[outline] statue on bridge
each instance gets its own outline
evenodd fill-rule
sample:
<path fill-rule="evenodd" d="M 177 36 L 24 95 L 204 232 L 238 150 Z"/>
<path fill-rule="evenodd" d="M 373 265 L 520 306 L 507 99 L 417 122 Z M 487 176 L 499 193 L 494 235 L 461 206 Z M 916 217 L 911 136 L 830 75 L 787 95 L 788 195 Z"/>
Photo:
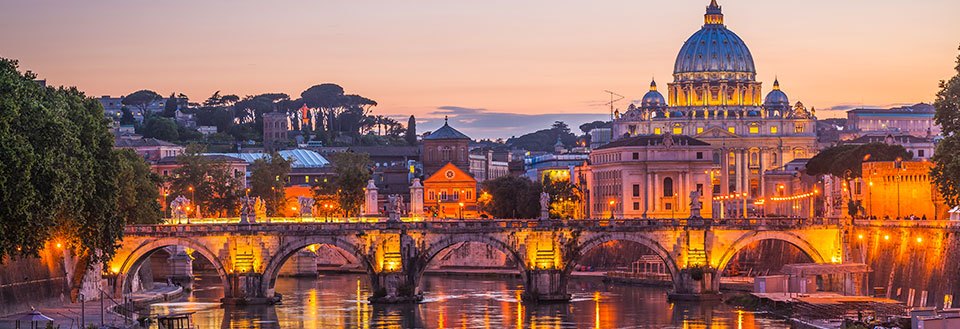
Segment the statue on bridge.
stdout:
<path fill-rule="evenodd" d="M 181 219 L 185 218 L 187 213 L 186 211 L 192 201 L 188 199 L 181 195 L 171 201 L 169 206 L 171 210 L 171 217 L 177 219 L 177 223 L 180 224 Z"/>
<path fill-rule="evenodd" d="M 540 214 L 539 219 L 544 220 L 549 219 L 550 196 L 547 192 L 541 192 L 539 201 L 540 205 Z"/>
<path fill-rule="evenodd" d="M 240 224 L 251 224 L 256 222 L 255 203 L 255 198 L 245 196 L 240 198 L 240 203 L 241 207 L 240 214 Z"/>
<path fill-rule="evenodd" d="M 388 222 L 399 222 L 401 215 L 403 212 L 403 199 L 401 195 L 393 194 L 388 196 Z"/>
<path fill-rule="evenodd" d="M 690 197 L 690 219 L 697 219 L 702 217 L 700 212 L 702 208 L 702 204 L 700 200 L 701 196 L 701 192 L 699 190 L 695 190 L 690 192 L 689 199 Z"/>
<path fill-rule="evenodd" d="M 299 206 L 300 216 L 304 216 L 311 217 L 313 216 L 313 210 L 315 201 L 312 197 L 298 196 L 298 202 Z"/>
<path fill-rule="evenodd" d="M 255 215 L 254 219 L 259 218 L 266 218 L 266 203 L 259 197 L 255 197 L 254 207 L 254 211 Z"/>

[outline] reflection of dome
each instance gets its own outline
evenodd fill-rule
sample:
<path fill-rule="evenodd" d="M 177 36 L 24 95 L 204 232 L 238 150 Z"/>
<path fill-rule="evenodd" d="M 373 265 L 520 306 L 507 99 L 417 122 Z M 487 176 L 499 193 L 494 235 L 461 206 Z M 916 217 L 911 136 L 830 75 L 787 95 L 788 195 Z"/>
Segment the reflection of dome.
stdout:
<path fill-rule="evenodd" d="M 655 81 L 651 81 L 650 87 L 650 91 L 645 94 L 641 100 L 641 107 L 646 108 L 657 108 L 666 106 L 666 102 L 664 97 L 657 89 Z"/>
<path fill-rule="evenodd" d="M 766 96 L 764 102 L 764 106 L 768 108 L 778 107 L 782 108 L 789 107 L 790 105 L 788 97 L 780 88 L 778 80 L 774 80 L 773 89 Z"/>
<path fill-rule="evenodd" d="M 724 25 L 721 7 L 717 5 L 716 0 L 712 0 L 707 9 L 704 26 L 687 40 L 682 47 L 677 57 L 674 70 L 674 74 L 677 80 L 744 80 L 753 81 L 756 72 L 752 55 L 742 39 Z M 717 73 L 714 75 L 705 75 L 701 73 Z"/>

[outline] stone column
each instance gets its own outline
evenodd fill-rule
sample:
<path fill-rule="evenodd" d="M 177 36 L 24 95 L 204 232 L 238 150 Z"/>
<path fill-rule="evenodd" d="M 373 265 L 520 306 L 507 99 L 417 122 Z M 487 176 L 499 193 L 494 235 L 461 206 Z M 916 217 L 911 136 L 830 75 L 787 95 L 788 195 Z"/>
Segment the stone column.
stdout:
<path fill-rule="evenodd" d="M 363 212 L 363 216 L 379 216 L 378 201 L 378 189 L 375 184 L 373 179 L 370 179 L 367 186 L 365 190 L 365 200 Z"/>
<path fill-rule="evenodd" d="M 765 177 L 764 173 L 765 169 L 764 154 L 764 148 L 760 148 L 758 155 L 759 167 L 759 176 L 760 198 L 766 198 L 765 187 Z"/>
<path fill-rule="evenodd" d="M 644 197 L 643 204 L 644 202 L 643 217 L 646 218 L 651 207 L 650 202 L 651 197 L 650 188 L 650 173 L 644 171 L 643 179 L 644 181 Z"/>
<path fill-rule="evenodd" d="M 687 186 L 687 172 L 682 172 L 677 176 L 680 182 L 679 187 L 677 190 L 679 193 L 676 198 L 677 202 L 675 208 L 677 212 L 686 211 L 689 209 L 685 201 L 685 196 L 689 193 L 689 189 Z"/>
<path fill-rule="evenodd" d="M 170 247 L 171 255 L 167 260 L 169 270 L 168 274 L 168 278 L 171 282 L 186 286 L 192 283 L 193 278 L 192 265 L 193 260 L 186 252 L 185 248 L 180 246 Z"/>
<path fill-rule="evenodd" d="M 722 148 L 720 151 L 720 164 L 721 168 L 720 177 L 720 183 L 721 187 L 720 192 L 721 195 L 726 195 L 730 193 L 729 188 L 729 181 L 730 177 L 729 172 L 729 151 Z"/>
<path fill-rule="evenodd" d="M 659 211 L 659 195 L 657 186 L 660 186 L 662 182 L 660 182 L 658 173 L 654 173 L 653 176 L 653 182 L 652 189 L 653 195 L 651 199 L 653 203 L 653 211 L 655 212 Z"/>
<path fill-rule="evenodd" d="M 571 296 L 567 291 L 567 275 L 563 269 L 534 269 L 527 271 L 522 297 L 523 301 L 539 303 L 562 302 L 570 302 Z"/>
<path fill-rule="evenodd" d="M 423 199 L 424 195 L 424 191 L 419 178 L 415 178 L 412 183 L 410 187 L 410 203 L 409 207 L 410 216 L 417 217 L 422 216 L 424 213 Z M 479 195 L 475 195 L 475 197 L 479 197 Z"/>
<path fill-rule="evenodd" d="M 224 293 L 224 298 L 220 301 L 225 304 L 232 305 L 272 304 L 279 301 L 280 297 L 274 293 L 272 296 L 265 296 L 263 286 L 264 282 L 262 273 L 251 272 L 247 273 L 229 273 L 227 276 L 227 285 L 230 289 Z"/>

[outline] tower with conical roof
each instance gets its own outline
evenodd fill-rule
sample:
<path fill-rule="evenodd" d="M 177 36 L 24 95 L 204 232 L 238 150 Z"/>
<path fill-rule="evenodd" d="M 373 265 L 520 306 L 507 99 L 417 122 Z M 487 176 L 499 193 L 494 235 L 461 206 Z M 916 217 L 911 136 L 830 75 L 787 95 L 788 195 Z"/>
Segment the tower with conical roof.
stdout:
<path fill-rule="evenodd" d="M 469 143 L 471 138 L 457 130 L 449 125 L 448 118 L 445 117 L 443 126 L 439 128 L 423 138 L 422 145 L 421 155 L 424 171 L 424 176 L 428 177 L 440 168 L 450 162 L 465 172 L 470 172 L 469 159 Z"/>

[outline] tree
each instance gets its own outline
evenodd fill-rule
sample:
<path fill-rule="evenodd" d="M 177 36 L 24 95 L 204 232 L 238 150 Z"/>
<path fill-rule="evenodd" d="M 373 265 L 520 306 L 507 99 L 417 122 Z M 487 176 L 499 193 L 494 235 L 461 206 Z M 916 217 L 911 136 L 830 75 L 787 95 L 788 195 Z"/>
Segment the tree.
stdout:
<path fill-rule="evenodd" d="M 142 130 L 141 132 L 144 137 L 160 139 L 165 141 L 174 142 L 179 140 L 178 126 L 172 119 L 154 115 L 149 115 L 144 120 Z"/>
<path fill-rule="evenodd" d="M 957 74 L 949 80 L 940 82 L 940 88 L 934 106 L 936 110 L 935 121 L 941 127 L 944 137 L 937 146 L 936 151 L 931 160 L 936 164 L 931 171 L 931 176 L 940 193 L 950 208 L 960 205 L 960 56 L 958 55 L 956 68 Z"/>
<path fill-rule="evenodd" d="M 149 165 L 131 149 L 117 150 L 119 158 L 119 173 L 117 177 L 118 185 L 118 211 L 126 224 L 156 224 L 161 222 L 162 214 L 161 206 L 158 202 L 159 196 L 158 186 L 162 183 L 161 178 L 150 170 Z"/>
<path fill-rule="evenodd" d="M 224 162 L 213 159 L 202 154 L 204 150 L 203 146 L 192 144 L 186 148 L 185 152 L 177 157 L 177 163 L 181 166 L 174 170 L 170 184 L 170 193 L 167 197 L 167 203 L 179 196 L 183 196 L 190 199 L 199 209 L 191 209 L 190 212 L 200 212 L 201 216 L 228 215 L 235 213 L 239 198 L 239 191 L 243 186 L 243 173 L 232 173 Z"/>
<path fill-rule="evenodd" d="M 590 131 L 594 129 L 599 128 L 606 126 L 610 122 L 600 121 L 592 121 L 594 122 L 585 123 L 579 126 L 579 129 L 585 134 L 589 134 Z"/>
<path fill-rule="evenodd" d="M 370 108 L 377 105 L 376 101 L 357 95 L 345 94 L 344 89 L 338 85 L 330 83 L 326 83 L 310 87 L 301 93 L 301 99 L 310 108 L 318 109 L 321 114 L 319 124 L 325 125 L 327 136 L 331 141 L 335 141 L 342 133 L 346 133 L 352 137 L 356 138 L 360 137 L 361 122 L 368 113 Z"/>
<path fill-rule="evenodd" d="M 255 160 L 250 169 L 251 173 L 250 181 L 251 185 L 250 195 L 260 197 L 266 204 L 267 214 L 271 216 L 278 216 L 284 212 L 283 206 L 286 202 L 285 195 L 285 184 L 291 168 L 292 161 L 284 158 L 277 153 L 273 153 L 267 158 L 263 158 Z"/>
<path fill-rule="evenodd" d="M 409 146 L 417 146 L 417 140 L 416 121 L 415 116 L 411 115 L 408 120 L 405 135 L 405 140 Z"/>
<path fill-rule="evenodd" d="M 123 125 L 131 125 L 135 124 L 135 118 L 130 110 L 126 107 L 122 107 L 121 109 L 122 115 L 120 120 L 120 124 Z"/>
<path fill-rule="evenodd" d="M 828 174 L 843 179 L 846 185 L 850 186 L 851 181 L 856 178 L 862 177 L 862 163 L 866 161 L 897 161 L 908 160 L 912 158 L 912 154 L 906 151 L 904 147 L 899 145 L 890 145 L 882 143 L 871 143 L 862 145 L 840 145 L 825 149 L 809 160 L 806 166 L 807 174 L 815 176 Z M 853 217 L 862 210 L 860 204 L 853 199 L 853 188 L 848 188 L 848 214 Z"/>
<path fill-rule="evenodd" d="M 541 190 L 541 186 L 526 178 L 509 175 L 483 182 L 482 189 L 489 197 L 481 197 L 485 202 L 480 203 L 481 210 L 495 218 L 536 218 L 539 214 L 540 209 L 539 204 L 539 197 Z"/>
<path fill-rule="evenodd" d="M 88 264 L 111 258 L 117 247 L 116 242 L 123 234 L 123 220 L 117 210 L 119 159 L 112 149 L 113 137 L 107 126 L 102 107 L 97 100 L 87 97 L 75 88 L 60 88 L 44 87 L 34 81 L 37 77 L 31 73 L 20 74 L 16 60 L 0 59 L 0 233 L 0 261 L 8 255 L 36 256 L 48 241 L 55 241 L 72 250 L 79 256 L 76 270 L 83 271 Z"/>
<path fill-rule="evenodd" d="M 174 118 L 178 109 L 178 103 L 180 101 L 176 98 L 174 93 L 171 93 L 170 97 L 166 101 L 162 114 L 163 117 Z"/>
<path fill-rule="evenodd" d="M 542 183 L 542 190 L 550 195 L 551 204 L 550 205 L 550 214 L 551 218 L 575 218 L 579 204 L 581 198 L 579 188 L 569 180 L 559 180 L 553 181 L 548 177 L 544 177 Z"/>
<path fill-rule="evenodd" d="M 577 138 L 574 134 L 570 133 L 569 127 L 564 123 L 560 121 L 556 121 L 549 129 L 545 129 L 523 135 L 519 137 L 512 137 L 507 140 L 507 144 L 515 148 L 533 151 L 553 152 L 556 141 L 559 138 L 564 145 L 572 145 L 576 144 Z"/>
<path fill-rule="evenodd" d="M 365 195 L 364 189 L 371 175 L 370 170 L 371 161 L 368 154 L 364 153 L 341 152 L 333 154 L 329 158 L 332 164 L 334 173 L 333 177 L 326 179 L 314 186 L 315 199 L 319 202 L 336 200 L 345 217 L 350 217 L 359 215 L 360 208 L 364 201 Z"/>
<path fill-rule="evenodd" d="M 147 116 L 147 111 L 150 105 L 163 99 L 162 96 L 151 90 L 139 90 L 125 97 L 121 100 L 121 104 L 129 106 L 133 106 L 138 109 L 141 115 Z"/>

